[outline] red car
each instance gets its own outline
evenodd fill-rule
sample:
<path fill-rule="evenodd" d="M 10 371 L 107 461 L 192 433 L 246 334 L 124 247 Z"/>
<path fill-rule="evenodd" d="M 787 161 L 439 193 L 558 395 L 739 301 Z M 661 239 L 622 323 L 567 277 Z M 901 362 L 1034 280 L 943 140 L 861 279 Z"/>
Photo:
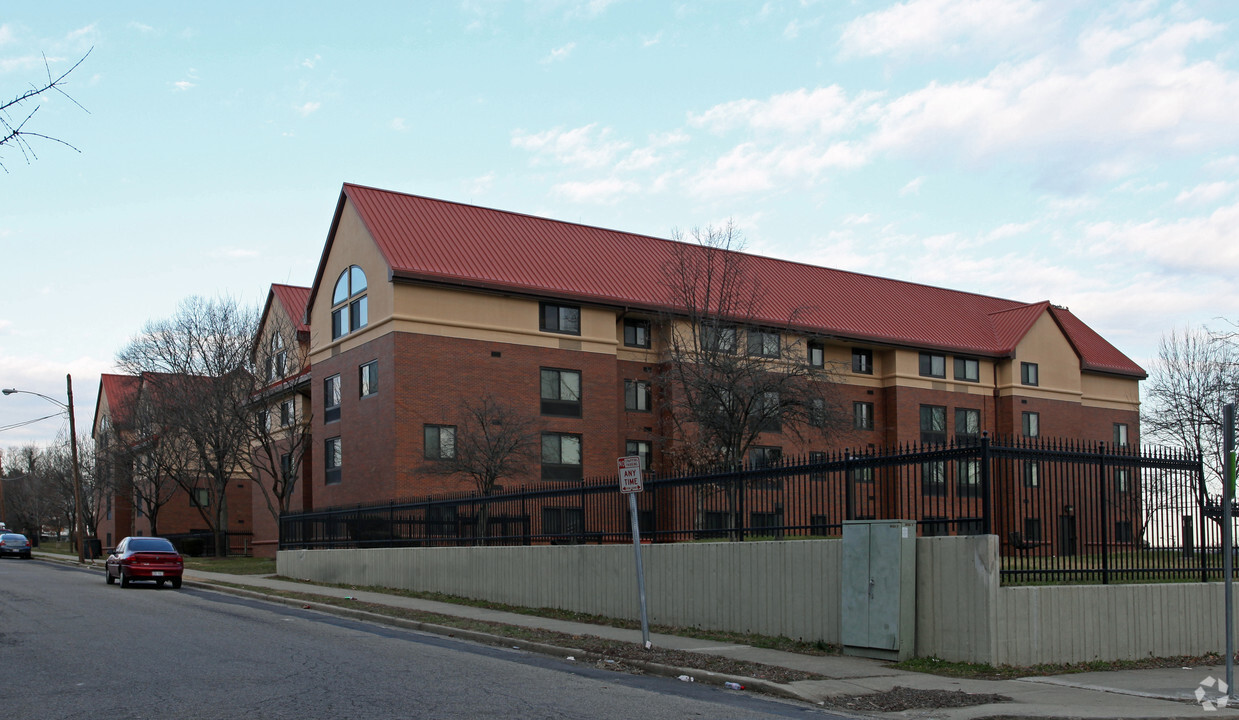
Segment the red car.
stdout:
<path fill-rule="evenodd" d="M 121 588 L 127 588 L 133 580 L 155 581 L 160 587 L 169 580 L 173 589 L 181 588 L 184 565 L 182 556 L 167 539 L 155 537 L 128 537 L 123 540 L 106 559 L 105 568 L 106 583 L 113 584 L 119 577 Z"/>

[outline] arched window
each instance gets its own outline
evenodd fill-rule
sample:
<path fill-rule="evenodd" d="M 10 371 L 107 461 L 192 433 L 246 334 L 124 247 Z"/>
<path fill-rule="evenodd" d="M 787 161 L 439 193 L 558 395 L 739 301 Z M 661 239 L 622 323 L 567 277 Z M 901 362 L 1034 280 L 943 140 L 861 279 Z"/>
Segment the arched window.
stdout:
<path fill-rule="evenodd" d="M 365 275 L 360 267 L 353 265 L 341 273 L 334 289 L 332 304 L 332 336 L 333 340 L 365 327 L 368 321 L 368 309 L 366 292 L 367 284 Z"/>

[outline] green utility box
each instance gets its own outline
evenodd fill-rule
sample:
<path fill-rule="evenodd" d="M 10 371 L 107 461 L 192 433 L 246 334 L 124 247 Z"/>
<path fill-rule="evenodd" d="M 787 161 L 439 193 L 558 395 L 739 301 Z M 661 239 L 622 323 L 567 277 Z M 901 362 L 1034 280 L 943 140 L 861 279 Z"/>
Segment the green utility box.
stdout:
<path fill-rule="evenodd" d="M 901 520 L 844 521 L 841 594 L 841 634 L 844 654 L 903 661 L 915 655 L 916 522 Z"/>

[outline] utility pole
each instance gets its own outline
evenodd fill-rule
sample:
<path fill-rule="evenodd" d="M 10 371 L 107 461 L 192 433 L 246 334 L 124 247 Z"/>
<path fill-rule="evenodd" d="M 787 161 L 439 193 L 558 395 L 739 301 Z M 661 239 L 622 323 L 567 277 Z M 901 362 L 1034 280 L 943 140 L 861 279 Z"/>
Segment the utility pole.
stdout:
<path fill-rule="evenodd" d="M 71 374 L 66 374 L 68 404 L 67 408 L 69 419 L 69 423 L 74 480 L 74 495 L 78 557 L 78 563 L 84 563 L 84 523 L 83 508 L 81 498 L 81 480 L 77 438 L 76 433 L 72 383 Z"/>

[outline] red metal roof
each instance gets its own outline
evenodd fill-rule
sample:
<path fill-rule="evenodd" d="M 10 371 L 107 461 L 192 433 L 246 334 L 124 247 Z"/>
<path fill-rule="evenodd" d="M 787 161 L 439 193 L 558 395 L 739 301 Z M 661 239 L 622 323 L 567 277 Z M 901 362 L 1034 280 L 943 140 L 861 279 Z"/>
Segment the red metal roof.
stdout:
<path fill-rule="evenodd" d="M 701 253 L 701 247 L 656 238 L 354 185 L 345 183 L 311 296 L 316 293 L 345 200 L 352 203 L 387 263 L 392 277 L 486 288 L 614 306 L 655 310 L 680 309 L 666 281 L 664 269 L 673 263 L 678 249 Z M 763 295 L 753 321 L 856 341 L 866 341 L 997 357 L 1008 356 L 1049 303 L 1025 303 L 742 253 L 733 254 L 746 272 L 760 283 Z M 1074 324 L 1061 322 L 1087 369 L 1143 377 L 1142 369 L 1073 317 Z"/>
<path fill-rule="evenodd" d="M 102 398 L 106 396 L 112 425 L 119 428 L 127 427 L 132 419 L 132 414 L 141 384 L 140 378 L 135 376 L 108 374 L 102 374 L 96 406 L 96 414 L 94 420 L 93 434 L 98 432 L 99 413 L 102 406 Z"/>
<path fill-rule="evenodd" d="M 271 296 L 279 300 L 288 316 L 294 324 L 295 329 L 298 333 L 309 332 L 309 326 L 306 322 L 306 309 L 312 288 L 306 287 L 285 285 L 272 283 L 270 291 Z M 268 308 L 271 300 L 269 296 L 268 303 Z"/>
<path fill-rule="evenodd" d="M 1081 358 L 1082 368 L 1098 372 L 1126 375 L 1137 375 L 1142 378 L 1147 377 L 1147 373 L 1067 309 L 1062 307 L 1051 306 L 1050 311 Z"/>

